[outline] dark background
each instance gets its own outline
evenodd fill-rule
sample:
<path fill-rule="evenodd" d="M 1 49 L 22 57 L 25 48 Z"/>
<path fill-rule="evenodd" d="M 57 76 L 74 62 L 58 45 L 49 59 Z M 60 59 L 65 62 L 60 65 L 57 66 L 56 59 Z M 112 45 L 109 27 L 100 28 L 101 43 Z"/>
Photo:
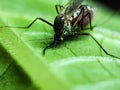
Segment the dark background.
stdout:
<path fill-rule="evenodd" d="M 110 9 L 115 10 L 120 10 L 120 0 L 93 0 L 96 2 L 101 3 L 109 7 Z"/>

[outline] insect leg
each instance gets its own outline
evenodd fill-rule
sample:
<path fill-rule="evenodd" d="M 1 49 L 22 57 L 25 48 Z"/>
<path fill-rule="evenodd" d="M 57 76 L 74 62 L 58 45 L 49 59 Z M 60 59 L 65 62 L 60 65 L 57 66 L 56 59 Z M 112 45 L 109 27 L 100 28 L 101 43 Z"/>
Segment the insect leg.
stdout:
<path fill-rule="evenodd" d="M 83 25 L 84 27 L 83 22 L 86 16 L 87 17 L 88 16 L 90 27 L 91 31 L 93 29 L 91 21 L 92 16 L 91 18 L 91 13 L 89 12 L 88 11 L 85 15 L 85 10 L 84 6 L 81 6 L 81 10 L 79 14 L 78 13 L 78 17 L 76 21 L 73 26 L 74 29 L 74 26 L 79 22 L 77 21 L 81 22 L 81 28 L 83 31 Z M 81 19 L 81 17 L 82 17 L 82 18 Z"/>
<path fill-rule="evenodd" d="M 80 20 L 82 25 L 81 26 L 83 29 L 83 24 L 84 18 L 88 16 L 89 18 L 90 30 L 92 30 L 93 29 L 91 21 L 91 14 L 89 12 L 85 15 L 81 17 L 83 18 Z"/>
<path fill-rule="evenodd" d="M 84 8 L 83 6 L 81 10 L 82 16 L 82 17 L 80 21 L 81 23 L 81 28 L 83 31 L 83 26 L 84 14 Z M 80 14 L 79 15 L 80 17 Z"/>
<path fill-rule="evenodd" d="M 83 35 L 90 36 L 98 45 L 103 51 L 106 55 L 119 59 L 120 59 L 120 57 L 115 56 L 107 52 L 99 42 L 89 33 L 78 33 L 78 35 Z"/>
<path fill-rule="evenodd" d="M 59 41 L 54 40 L 50 45 L 46 46 L 43 50 L 43 55 L 45 55 L 45 52 L 48 48 L 56 46 L 59 42 Z"/>
<path fill-rule="evenodd" d="M 59 5 L 55 5 L 56 11 L 58 15 L 60 12 L 64 7 L 65 6 Z M 60 11 L 59 12 L 59 10 L 60 10 Z"/>
<path fill-rule="evenodd" d="M 78 17 L 73 26 L 73 29 L 75 25 L 76 27 L 76 25 L 81 18 L 81 13 L 82 15 L 83 17 L 84 14 L 84 8 L 82 6 L 80 13 L 79 12 Z M 83 28 L 83 25 L 81 25 L 81 28 Z M 83 14 L 82 14 L 82 13 L 83 13 Z"/>
<path fill-rule="evenodd" d="M 15 26 L 1 26 L 0 28 L 16 28 L 27 29 L 31 27 L 37 20 L 40 20 L 45 23 L 53 27 L 53 24 L 52 24 L 46 20 L 38 17 L 32 21 L 29 25 L 21 27 L 17 26 L 19 27 Z"/>

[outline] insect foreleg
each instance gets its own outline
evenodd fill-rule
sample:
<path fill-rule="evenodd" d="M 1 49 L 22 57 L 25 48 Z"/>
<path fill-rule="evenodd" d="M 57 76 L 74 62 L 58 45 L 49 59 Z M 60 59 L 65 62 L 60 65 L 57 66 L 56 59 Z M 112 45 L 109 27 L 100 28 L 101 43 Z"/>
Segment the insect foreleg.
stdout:
<path fill-rule="evenodd" d="M 31 27 L 37 20 L 39 20 L 53 27 L 53 26 L 55 26 L 46 20 L 38 17 L 32 21 L 29 25 L 21 27 L 19 26 L 1 26 L 0 28 L 16 28 L 27 29 Z"/>

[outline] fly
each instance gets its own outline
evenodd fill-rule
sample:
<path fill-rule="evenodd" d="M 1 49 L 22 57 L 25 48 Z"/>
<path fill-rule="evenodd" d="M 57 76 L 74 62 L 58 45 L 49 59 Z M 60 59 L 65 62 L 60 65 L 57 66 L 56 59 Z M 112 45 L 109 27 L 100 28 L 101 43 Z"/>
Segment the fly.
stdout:
<path fill-rule="evenodd" d="M 120 58 L 111 54 L 107 52 L 93 36 L 89 33 L 84 33 L 80 31 L 84 30 L 84 27 L 89 24 L 90 26 L 90 30 L 94 29 L 93 28 L 91 22 L 94 15 L 94 8 L 87 5 L 84 5 L 82 4 L 84 0 L 71 0 L 66 4 L 65 8 L 63 5 L 55 5 L 56 11 L 57 12 L 57 16 L 55 17 L 54 24 L 53 24 L 42 18 L 38 17 L 31 22 L 28 26 L 22 27 L 18 27 L 4 26 L 0 28 L 6 27 L 11 28 L 20 28 L 27 29 L 31 27 L 37 20 L 40 20 L 45 23 L 51 26 L 52 28 L 53 26 L 54 34 L 54 38 L 53 42 L 52 42 L 47 46 L 43 49 L 43 55 L 45 55 L 45 51 L 49 48 L 56 46 L 59 42 L 62 42 L 65 38 L 69 38 L 68 37 L 77 35 L 84 36 L 90 36 L 104 52 L 105 53 L 110 56 L 115 58 L 120 59 Z"/>

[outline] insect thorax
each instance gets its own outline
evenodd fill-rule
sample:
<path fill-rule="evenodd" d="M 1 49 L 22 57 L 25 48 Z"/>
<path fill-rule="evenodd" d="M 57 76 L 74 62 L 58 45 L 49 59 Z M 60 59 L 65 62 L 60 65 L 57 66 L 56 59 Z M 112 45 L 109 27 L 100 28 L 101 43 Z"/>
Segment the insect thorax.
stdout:
<path fill-rule="evenodd" d="M 60 40 L 60 41 L 64 39 L 65 36 L 69 36 L 71 32 L 71 23 L 69 19 L 68 19 L 66 15 L 62 14 L 58 14 L 60 15 L 56 16 L 54 23 L 54 33 L 55 31 L 54 39 L 59 40 Z"/>
<path fill-rule="evenodd" d="M 55 31 L 54 39 L 57 40 L 61 41 L 65 38 L 64 37 L 71 35 L 74 35 L 74 32 L 77 32 L 75 28 L 77 27 L 77 28 L 81 29 L 81 27 L 83 27 L 90 23 L 90 21 L 93 15 L 93 8 L 89 6 L 85 5 L 82 5 L 71 14 L 66 15 L 64 14 L 58 14 L 55 19 L 54 22 L 54 33 Z"/>

